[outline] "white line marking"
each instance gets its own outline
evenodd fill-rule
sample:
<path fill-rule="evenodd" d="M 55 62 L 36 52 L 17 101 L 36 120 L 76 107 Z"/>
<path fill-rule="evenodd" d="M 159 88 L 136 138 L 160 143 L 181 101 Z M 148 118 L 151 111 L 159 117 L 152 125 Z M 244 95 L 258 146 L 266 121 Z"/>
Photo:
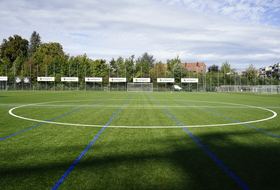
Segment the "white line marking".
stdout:
<path fill-rule="evenodd" d="M 248 107 L 256 109 L 260 109 L 268 111 L 274 114 L 273 115 L 273 116 L 266 118 L 258 120 L 244 122 L 238 123 L 215 124 L 207 125 L 195 125 L 183 126 L 184 127 L 205 127 L 224 126 L 237 125 L 241 125 L 244 123 L 248 124 L 250 123 L 254 123 L 258 122 L 265 121 L 275 118 L 277 115 L 277 113 L 272 110 L 266 108 L 253 106 L 248 105 L 236 104 L 230 103 L 214 102 L 210 102 L 212 103 L 226 104 L 238 106 Z M 53 102 L 48 102 L 31 104 L 23 105 L 15 107 L 9 110 L 9 114 L 13 116 L 21 119 L 39 122 L 45 122 L 53 124 L 65 125 L 72 126 L 78 126 L 97 127 L 102 127 L 105 125 L 98 125 L 78 124 L 70 123 L 54 122 L 50 122 L 42 120 L 33 119 L 20 116 L 13 113 L 13 110 L 24 107 L 28 106 L 32 106 L 40 104 L 50 103 L 67 102 L 71 102 L 69 101 L 57 101 Z M 115 128 L 181 128 L 182 126 L 108 126 L 106 127 Z M 198 102 L 205 102 L 210 103 L 206 101 L 195 101 Z M 86 100 L 80 100 L 83 101 L 88 101 Z M 77 100 L 73 100 L 71 101 L 75 101 Z M 164 107 L 166 106 L 161 106 Z M 185 106 L 188 107 L 190 106 Z"/>

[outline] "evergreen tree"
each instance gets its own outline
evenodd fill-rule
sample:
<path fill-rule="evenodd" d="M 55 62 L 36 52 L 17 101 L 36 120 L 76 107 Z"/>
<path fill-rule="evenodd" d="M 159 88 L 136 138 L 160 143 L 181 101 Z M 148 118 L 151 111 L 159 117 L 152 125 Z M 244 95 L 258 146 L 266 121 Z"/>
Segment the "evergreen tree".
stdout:
<path fill-rule="evenodd" d="M 39 47 L 41 43 L 41 38 L 39 34 L 40 33 L 38 33 L 35 31 L 34 31 L 31 36 L 30 38 L 30 42 L 28 50 L 28 57 L 32 57 L 32 55 L 36 52 Z"/>
<path fill-rule="evenodd" d="M 150 55 L 146 52 L 142 54 L 143 55 L 139 57 L 136 61 L 136 63 L 143 63 L 148 62 L 150 66 L 150 68 L 153 68 L 155 62 L 155 58 L 154 60 L 153 55 Z"/>

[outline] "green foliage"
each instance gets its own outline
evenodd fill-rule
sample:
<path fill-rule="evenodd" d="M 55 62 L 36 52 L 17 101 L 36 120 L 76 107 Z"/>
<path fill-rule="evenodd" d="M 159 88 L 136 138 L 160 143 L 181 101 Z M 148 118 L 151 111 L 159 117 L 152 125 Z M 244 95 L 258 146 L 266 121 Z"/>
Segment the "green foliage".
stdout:
<path fill-rule="evenodd" d="M 34 61 L 36 65 L 41 64 L 48 64 L 57 56 L 63 58 L 63 57 L 67 57 L 64 51 L 63 52 L 63 48 L 59 43 L 53 42 L 49 43 L 44 43 L 40 44 L 39 48 L 37 49 L 36 53 L 33 54 L 32 58 Z"/>
<path fill-rule="evenodd" d="M 279 84 L 279 78 L 278 73 L 273 73 L 273 77 L 263 78 L 257 78 L 255 73 L 257 72 L 255 68 L 252 64 L 246 70 L 246 74 L 240 76 L 235 73 L 235 69 L 232 69 L 228 61 L 222 63 L 220 68 L 216 65 L 208 66 L 208 73 L 196 73 L 188 72 L 182 65 L 178 55 L 172 59 L 167 59 L 167 65 L 160 62 L 156 63 L 154 57 L 146 52 L 135 60 L 134 54 L 128 58 L 118 57 L 117 59 L 113 58 L 108 64 L 104 59 L 92 60 L 86 55 L 70 56 L 63 51 L 62 45 L 56 42 L 45 43 L 41 43 L 41 37 L 35 30 L 30 37 L 30 43 L 26 40 L 17 35 L 4 39 L 0 47 L 0 75 L 8 76 L 9 81 L 13 81 L 14 76 L 31 76 L 33 84 L 35 85 L 37 76 L 51 76 L 56 77 L 56 82 L 60 82 L 60 78 L 66 76 L 79 77 L 80 86 L 84 85 L 84 77 L 103 77 L 102 85 L 108 85 L 108 77 L 126 77 L 127 82 L 132 82 L 134 78 L 151 78 L 151 82 L 156 84 L 157 78 L 162 78 L 166 77 L 175 79 L 176 84 L 181 83 L 180 78 L 199 78 L 199 83 L 204 85 L 209 82 L 210 86 L 229 85 L 252 85 Z M 198 89 L 194 83 L 187 86 L 193 86 Z"/>
<path fill-rule="evenodd" d="M 182 67 L 181 61 L 178 55 L 177 56 L 177 57 L 173 59 L 167 59 L 167 64 L 168 68 L 167 66 L 168 71 L 172 76 L 169 77 L 175 78 L 175 82 L 180 82 L 180 79 L 183 73 L 186 69 Z"/>
<path fill-rule="evenodd" d="M 155 62 L 155 58 L 153 58 L 153 55 L 150 55 L 146 52 L 142 54 L 143 55 L 139 57 L 136 61 L 136 63 L 144 63 L 146 62 L 150 65 L 149 68 L 152 68 Z"/>
<path fill-rule="evenodd" d="M 28 51 L 28 57 L 32 57 L 35 52 L 36 54 L 36 52 L 39 47 L 41 43 L 41 38 L 39 34 L 39 32 L 38 34 L 35 30 L 31 35 L 30 40 Z"/>
<path fill-rule="evenodd" d="M 162 62 L 157 62 L 154 66 L 153 70 L 153 74 L 155 77 L 156 78 L 163 78 L 165 75 L 167 69 L 163 64 Z"/>
<path fill-rule="evenodd" d="M 134 59 L 134 55 L 130 56 L 130 57 L 125 59 L 124 65 L 126 69 L 126 74 L 127 80 L 128 82 L 132 82 L 134 77 L 135 63 Z"/>
<path fill-rule="evenodd" d="M 28 40 L 24 39 L 20 36 L 15 34 L 13 37 L 11 35 L 8 39 L 3 39 L 3 41 L 1 45 L 0 46 L 0 56 L 2 59 L 7 58 L 11 61 L 9 62 L 14 62 L 19 56 L 23 57 L 27 57 L 28 53 L 28 44 L 29 44 Z"/>
<path fill-rule="evenodd" d="M 107 74 L 107 69 L 106 60 L 101 59 L 99 60 L 92 61 L 90 62 L 92 69 L 92 75 L 90 76 L 97 77 L 105 77 Z"/>
<path fill-rule="evenodd" d="M 248 68 L 246 70 L 246 77 L 249 77 L 247 78 L 251 80 L 257 77 L 257 72 L 258 72 L 253 64 L 250 64 Z"/>
<path fill-rule="evenodd" d="M 208 72 L 218 72 L 219 70 L 219 66 L 214 64 L 208 67 Z"/>
<path fill-rule="evenodd" d="M 227 61 L 221 64 L 223 65 L 220 67 L 220 71 L 223 73 L 228 73 L 232 72 L 232 70 L 229 62 Z"/>

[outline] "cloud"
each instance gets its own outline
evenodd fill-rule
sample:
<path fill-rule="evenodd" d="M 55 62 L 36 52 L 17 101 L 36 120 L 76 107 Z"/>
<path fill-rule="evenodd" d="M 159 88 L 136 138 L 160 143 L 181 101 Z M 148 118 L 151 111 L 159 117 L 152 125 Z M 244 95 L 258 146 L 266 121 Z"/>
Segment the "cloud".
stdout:
<path fill-rule="evenodd" d="M 202 0 L 164 0 L 165 3 L 171 5 L 177 5 L 184 6 L 188 10 L 195 10 L 199 12 L 209 12 L 228 16 L 235 19 L 242 19 L 251 21 L 256 22 L 267 22 L 268 15 L 265 14 L 268 12 L 279 12 L 280 4 L 279 0 L 269 0 L 265 1 L 261 0 L 210 0 L 206 1 Z M 274 18 L 277 18 L 279 16 L 273 15 Z"/>
<path fill-rule="evenodd" d="M 71 55 L 78 55 L 86 53 L 92 59 L 109 59 L 121 56 L 125 58 L 135 54 L 136 58 L 146 52 L 150 53 L 159 61 L 165 61 L 179 55 L 183 62 L 205 61 L 206 65 L 219 64 L 227 60 L 235 67 L 246 68 L 251 62 L 258 67 L 274 64 L 279 61 L 280 56 L 279 51 L 280 39 L 279 26 L 269 25 L 275 18 L 275 14 L 279 13 L 279 1 L 260 1 L 210 0 L 206 2 L 201 0 L 127 0 L 97 0 L 47 1 L 37 0 L 30 1 L 24 0 L 16 1 L 1 0 L 0 5 L 3 11 L 0 12 L 0 18 L 3 28 L 0 32 L 0 37 L 7 38 L 17 33 L 28 40 L 34 30 L 40 34 L 43 42 L 57 42 L 61 43 L 65 51 Z M 264 14 L 267 19 L 265 24 L 261 22 Z"/>

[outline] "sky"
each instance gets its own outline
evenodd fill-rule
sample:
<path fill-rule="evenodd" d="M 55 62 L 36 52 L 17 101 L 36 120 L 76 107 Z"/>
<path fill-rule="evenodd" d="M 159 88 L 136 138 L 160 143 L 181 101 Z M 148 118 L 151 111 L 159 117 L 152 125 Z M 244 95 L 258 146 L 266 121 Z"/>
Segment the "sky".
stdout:
<path fill-rule="evenodd" d="M 257 68 L 273 65 L 280 62 L 280 0 L 148 0 L 29 0 L 0 0 L 0 19 L 1 23 L 0 32 L 0 41 L 16 34 L 29 41 L 33 30 L 40 34 L 43 43 L 58 42 L 63 46 L 63 51 L 72 56 L 87 54 L 90 59 L 105 59 L 109 62 L 113 58 L 123 57 L 128 58 L 133 55 L 137 58 L 146 52 L 154 57 L 156 61 L 166 63 L 167 59 L 172 59 L 178 56 L 182 62 L 204 62 L 207 66 L 216 65 L 220 66 L 227 60 L 235 70 L 246 70 L 251 63 Z"/>

